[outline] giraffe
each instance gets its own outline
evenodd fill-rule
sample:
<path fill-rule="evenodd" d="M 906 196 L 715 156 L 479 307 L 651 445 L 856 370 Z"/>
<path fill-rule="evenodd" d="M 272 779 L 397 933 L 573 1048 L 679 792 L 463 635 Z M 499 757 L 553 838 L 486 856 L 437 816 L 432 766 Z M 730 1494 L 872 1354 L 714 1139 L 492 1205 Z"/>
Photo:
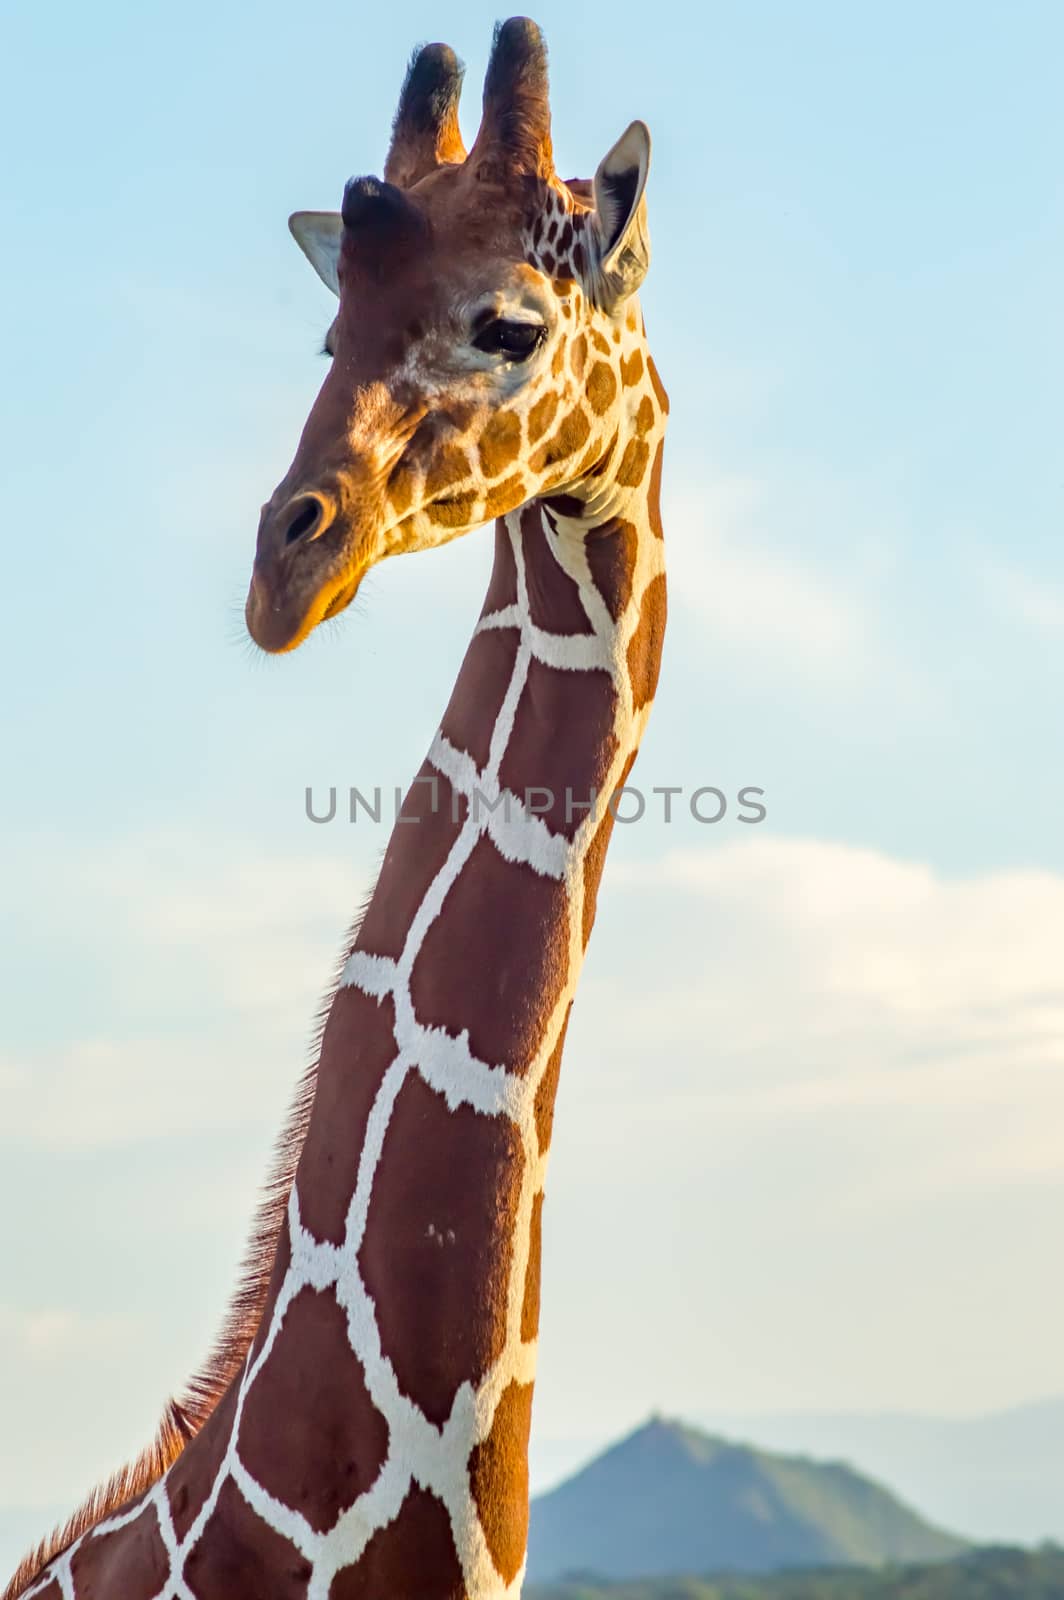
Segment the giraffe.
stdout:
<path fill-rule="evenodd" d="M 339 213 L 297 212 L 289 227 L 339 305 L 325 342 L 333 360 L 286 476 L 263 509 L 245 617 L 254 642 L 284 653 L 351 602 L 367 569 L 388 556 L 445 542 L 495 519 L 495 555 L 487 595 L 442 721 L 395 824 L 372 897 L 353 930 L 251 1244 L 245 1278 L 209 1367 L 168 1410 L 154 1444 L 17 1572 L 4 1600 L 483 1600 L 520 1595 L 528 1520 L 528 1445 L 537 1345 L 544 1185 L 562 1051 L 620 791 L 632 767 L 655 695 L 665 623 L 664 547 L 659 502 L 667 398 L 649 354 L 636 295 L 650 261 L 644 196 L 650 135 L 633 122 L 588 181 L 561 181 L 553 166 L 544 42 L 533 22 L 516 17 L 495 30 L 478 136 L 467 155 L 457 124 L 462 67 L 445 45 L 416 52 L 404 82 L 383 177 L 350 180 Z"/>

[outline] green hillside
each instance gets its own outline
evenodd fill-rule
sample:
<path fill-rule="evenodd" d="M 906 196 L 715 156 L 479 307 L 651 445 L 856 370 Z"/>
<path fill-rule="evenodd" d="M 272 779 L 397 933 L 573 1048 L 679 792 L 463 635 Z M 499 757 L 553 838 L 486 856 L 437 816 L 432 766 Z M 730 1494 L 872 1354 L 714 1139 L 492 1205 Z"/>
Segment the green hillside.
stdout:
<path fill-rule="evenodd" d="M 672 1572 L 766 1572 L 787 1568 L 882 1565 L 889 1562 L 931 1562 L 952 1558 L 965 1548 L 964 1542 L 927 1524 L 886 1490 L 845 1465 L 772 1454 L 716 1438 L 679 1423 L 654 1419 L 598 1457 L 579 1473 L 533 1503 L 529 1550 L 529 1581 L 552 1581 L 578 1571 L 618 1580 Z"/>
<path fill-rule="evenodd" d="M 583 1579 L 549 1586 L 529 1585 L 524 1600 L 1060 1600 L 1064 1593 L 1064 1549 L 1048 1547 L 1038 1551 L 990 1548 L 971 1552 L 951 1561 L 926 1566 L 854 1571 L 783 1573 L 759 1577 L 665 1578 L 615 1583 Z"/>

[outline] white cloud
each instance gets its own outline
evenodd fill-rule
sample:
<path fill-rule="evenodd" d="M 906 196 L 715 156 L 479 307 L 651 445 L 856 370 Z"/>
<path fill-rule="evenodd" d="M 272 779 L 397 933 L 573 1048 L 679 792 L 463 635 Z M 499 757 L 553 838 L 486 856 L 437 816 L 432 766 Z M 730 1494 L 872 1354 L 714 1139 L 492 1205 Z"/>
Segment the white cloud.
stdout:
<path fill-rule="evenodd" d="M 537 1396 L 537 1422 L 544 1438 L 608 1432 L 622 1394 L 626 1423 L 655 1408 L 680 1412 L 729 1407 L 984 1409 L 1058 1386 L 1064 1289 L 1047 1269 L 1064 1211 L 1064 877 L 1007 870 L 951 879 L 922 864 L 843 844 L 766 836 L 640 863 L 615 861 L 602 896 L 599 925 L 569 1035 L 548 1189 L 542 1380 Z"/>
<path fill-rule="evenodd" d="M 89 1357 L 112 1348 L 118 1340 L 127 1342 L 137 1329 L 136 1319 L 122 1315 L 84 1315 L 64 1306 L 41 1307 L 29 1309 L 0 1304 L 0 1370 L 9 1371 L 14 1363 L 48 1367 L 64 1362 L 72 1356 Z"/>
<path fill-rule="evenodd" d="M 137 1368 L 138 1355 L 154 1341 L 145 1338 L 145 1319 L 121 1313 L 86 1313 L 54 1301 L 51 1305 L 27 1307 L 0 1303 L 0 1400 L 3 1406 L 5 1449 L 0 1455 L 0 1507 L 44 1507 L 39 1515 L 24 1518 L 7 1554 L 11 1562 L 73 1506 L 89 1488 L 147 1440 L 152 1412 L 163 1397 L 157 1390 L 140 1413 L 129 1402 L 130 1389 L 143 1401 Z"/>
<path fill-rule="evenodd" d="M 822 537 L 810 538 L 810 531 L 847 514 L 827 496 L 792 488 L 785 497 L 773 482 L 708 470 L 696 490 L 683 484 L 665 489 L 665 515 L 670 556 L 670 594 L 712 629 L 713 642 L 740 652 L 747 672 L 769 658 L 776 672 L 782 660 L 804 676 L 845 686 L 885 664 L 887 649 L 870 584 L 888 558 L 887 547 L 870 534 L 850 542 L 846 567 L 838 560 L 831 566 L 807 552 L 824 544 Z"/>
<path fill-rule="evenodd" d="M 1056 634 L 1064 632 L 1064 588 L 1047 580 L 1037 578 L 1028 572 L 1000 561 L 986 560 L 981 567 L 982 581 L 992 602 L 1011 619 L 1036 630 Z"/>
<path fill-rule="evenodd" d="M 714 852 L 679 852 L 653 864 L 623 864 L 612 878 L 616 915 L 632 925 L 653 925 L 656 908 L 672 925 L 669 960 L 655 976 L 652 1004 L 621 1005 L 633 983 L 621 970 L 597 981 L 604 1016 L 624 1016 L 623 1051 L 668 1045 L 687 1054 L 673 1081 L 681 1095 L 695 1091 L 706 1115 L 757 1118 L 817 1116 L 846 1108 L 873 1116 L 888 1107 L 985 1119 L 986 1142 L 968 1152 L 971 1170 L 1043 1171 L 1052 1152 L 1064 1170 L 1064 987 L 1058 954 L 1064 946 L 1064 878 L 1045 871 L 999 871 L 950 880 L 923 864 L 900 861 L 875 851 L 822 841 L 767 838 L 726 844 Z M 1030 1143 L 1016 1136 L 1016 1119 L 1023 1118 Z"/>
<path fill-rule="evenodd" d="M 133 839 L 83 852 L 65 845 L 25 853 L 22 871 L 9 879 L 6 913 L 13 925 L 42 928 L 25 966 L 42 987 L 54 981 L 55 961 L 46 946 L 50 932 L 77 952 L 77 968 L 63 974 L 66 1027 L 56 1028 L 49 1014 L 43 1040 L 36 1038 L 40 1002 L 33 992 L 20 996 L 7 1013 L 8 1042 L 0 1059 L 0 1139 L 77 1150 L 153 1136 L 244 1125 L 265 1118 L 277 1123 L 305 1059 L 312 1020 L 339 953 L 342 937 L 364 893 L 365 879 L 312 856 L 281 858 L 171 834 Z"/>

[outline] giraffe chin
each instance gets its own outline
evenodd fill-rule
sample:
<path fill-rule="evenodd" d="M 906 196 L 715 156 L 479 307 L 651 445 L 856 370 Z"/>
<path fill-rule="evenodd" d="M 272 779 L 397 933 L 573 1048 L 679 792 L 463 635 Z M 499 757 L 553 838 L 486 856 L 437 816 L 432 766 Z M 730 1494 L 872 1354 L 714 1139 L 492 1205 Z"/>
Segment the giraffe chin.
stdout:
<path fill-rule="evenodd" d="M 341 591 L 337 592 L 329 602 L 322 616 L 322 620 L 330 620 L 339 614 L 350 605 L 356 594 L 361 581 L 361 573 L 348 583 Z"/>
<path fill-rule="evenodd" d="M 270 654 L 290 653 L 299 647 L 321 622 L 337 617 L 354 599 L 364 575 L 364 568 L 344 576 L 337 581 L 324 585 L 298 608 L 279 600 L 271 601 L 265 586 L 257 576 L 253 576 L 245 608 L 245 620 L 251 640 L 261 649 Z"/>

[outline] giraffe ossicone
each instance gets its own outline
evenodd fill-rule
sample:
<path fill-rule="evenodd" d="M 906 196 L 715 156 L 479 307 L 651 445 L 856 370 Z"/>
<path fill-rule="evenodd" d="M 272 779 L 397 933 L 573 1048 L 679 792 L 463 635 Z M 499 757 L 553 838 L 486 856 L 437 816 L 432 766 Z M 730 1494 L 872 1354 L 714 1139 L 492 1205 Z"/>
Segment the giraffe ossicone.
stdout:
<path fill-rule="evenodd" d="M 665 621 L 664 550 L 658 497 L 667 400 L 649 354 L 636 295 L 650 261 L 644 197 L 650 137 L 634 122 L 587 181 L 561 181 L 553 166 L 544 42 L 534 24 L 519 17 L 496 30 L 478 135 L 467 155 L 456 119 L 462 68 L 448 47 L 430 44 L 416 55 L 404 84 L 383 177 L 351 180 L 339 213 L 297 212 L 291 231 L 339 303 L 326 343 L 333 360 L 289 470 L 263 511 L 246 614 L 251 636 L 267 651 L 288 651 L 351 601 L 367 569 L 393 554 L 442 543 L 495 519 L 495 561 L 487 596 L 446 711 L 389 843 L 376 888 L 351 940 L 252 1241 L 245 1278 L 209 1367 L 170 1409 L 154 1445 L 18 1572 L 5 1596 L 54 1600 L 460 1600 L 518 1596 L 524 1572 L 528 1514 L 527 1452 L 536 1361 L 544 1184 L 562 1050 L 613 821 L 609 801 L 630 772 L 655 694 Z"/>

